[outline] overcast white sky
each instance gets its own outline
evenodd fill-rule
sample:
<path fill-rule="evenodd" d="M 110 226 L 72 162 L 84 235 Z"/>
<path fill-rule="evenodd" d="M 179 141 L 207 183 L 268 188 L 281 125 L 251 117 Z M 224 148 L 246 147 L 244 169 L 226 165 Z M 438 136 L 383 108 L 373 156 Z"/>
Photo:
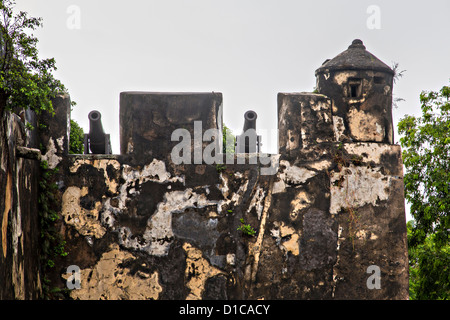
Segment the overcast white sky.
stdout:
<path fill-rule="evenodd" d="M 102 113 L 104 128 L 111 135 L 114 153 L 119 153 L 119 93 L 123 91 L 149 91 L 222 92 L 224 100 L 224 123 L 238 135 L 242 129 L 244 111 L 252 109 L 258 113 L 258 128 L 269 131 L 277 128 L 277 92 L 311 92 L 315 85 L 314 71 L 328 58 L 332 58 L 346 49 L 355 38 L 361 39 L 368 50 L 389 65 L 396 61 L 407 71 L 394 88 L 394 95 L 405 99 L 394 112 L 394 124 L 406 114 L 420 114 L 419 95 L 422 90 L 437 90 L 450 82 L 450 58 L 449 24 L 450 0 L 411 1 L 353 0 L 151 0 L 17 0 L 17 9 L 27 11 L 30 15 L 43 18 L 44 28 L 35 33 L 39 37 L 40 58 L 55 57 L 58 68 L 56 75 L 67 87 L 73 100 L 78 103 L 71 115 L 87 132 L 89 128 L 87 117 L 90 110 L 97 109 Z M 277 153 L 276 140 L 263 133 L 263 152 Z"/>

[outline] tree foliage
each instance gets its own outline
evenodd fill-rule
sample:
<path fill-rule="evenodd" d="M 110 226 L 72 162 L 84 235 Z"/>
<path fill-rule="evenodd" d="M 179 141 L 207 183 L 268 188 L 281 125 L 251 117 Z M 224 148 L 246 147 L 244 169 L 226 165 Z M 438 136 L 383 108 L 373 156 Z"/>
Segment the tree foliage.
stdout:
<path fill-rule="evenodd" d="M 83 154 L 84 152 L 84 132 L 83 130 L 75 120 L 70 120 L 70 134 L 69 153 L 72 154 Z"/>
<path fill-rule="evenodd" d="M 410 271 L 410 299 L 450 299 L 450 244 L 449 240 L 450 224 L 449 214 L 450 208 L 450 86 L 443 86 L 439 92 L 423 91 L 420 95 L 420 99 L 422 115 L 418 117 L 407 115 L 398 124 L 399 132 L 402 136 L 400 142 L 403 149 L 402 155 L 405 168 L 404 180 L 405 186 L 405 197 L 411 205 L 411 214 L 415 220 L 407 223 L 408 235 L 408 247 Z"/>
<path fill-rule="evenodd" d="M 437 246 L 447 245 L 449 241 L 450 221 L 449 217 L 450 207 L 450 102 L 450 86 L 445 86 L 438 92 L 421 92 L 420 97 L 422 117 L 406 116 L 398 123 L 399 133 L 404 135 L 399 139 L 403 150 L 402 156 L 406 171 L 404 177 L 406 199 L 411 205 L 411 214 L 414 218 L 415 225 L 411 232 L 410 245 L 414 247 L 425 242 L 428 236 L 434 234 L 434 240 Z"/>
<path fill-rule="evenodd" d="M 53 76 L 52 72 L 57 69 L 53 58 L 45 59 L 39 59 L 37 46 L 38 40 L 31 32 L 42 26 L 42 18 L 29 17 L 27 13 L 22 11 L 16 14 L 12 11 L 16 1 L 10 0 L 2 0 L 0 3 L 0 90 L 6 101 L 6 107 L 10 109 L 15 108 L 29 108 L 39 114 L 43 111 L 53 112 L 51 98 L 55 96 L 57 93 L 66 91 L 62 83 Z"/>
<path fill-rule="evenodd" d="M 450 299 L 450 245 L 448 244 L 440 247 L 436 246 L 434 233 L 426 237 L 425 241 L 421 244 L 414 247 L 408 247 L 409 261 L 409 294 L 411 300 L 433 300 L 442 299 L 446 300 Z M 408 238 L 414 227 L 413 220 L 407 222 Z"/>
<path fill-rule="evenodd" d="M 235 143 L 236 139 L 231 130 L 225 125 L 223 127 L 223 153 L 228 153 L 232 154 L 235 153 Z M 227 143 L 228 140 L 228 145 Z"/>

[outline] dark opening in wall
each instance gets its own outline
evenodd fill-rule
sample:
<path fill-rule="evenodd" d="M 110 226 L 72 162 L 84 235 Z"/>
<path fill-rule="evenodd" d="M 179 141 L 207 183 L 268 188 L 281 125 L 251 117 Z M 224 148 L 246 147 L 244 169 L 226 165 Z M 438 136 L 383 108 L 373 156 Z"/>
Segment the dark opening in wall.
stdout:
<path fill-rule="evenodd" d="M 358 98 L 362 96 L 362 79 L 350 78 L 348 82 L 348 97 L 354 98 Z"/>

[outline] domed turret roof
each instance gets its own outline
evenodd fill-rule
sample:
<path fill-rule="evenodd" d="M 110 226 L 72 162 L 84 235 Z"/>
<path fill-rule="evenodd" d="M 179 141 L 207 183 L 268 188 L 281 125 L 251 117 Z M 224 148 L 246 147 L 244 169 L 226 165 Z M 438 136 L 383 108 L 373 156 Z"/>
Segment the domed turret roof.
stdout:
<path fill-rule="evenodd" d="M 367 50 L 362 41 L 356 38 L 349 47 L 344 51 L 338 55 L 334 58 L 323 63 L 321 67 L 316 70 L 316 74 L 330 71 L 339 70 L 367 70 L 380 71 L 389 73 L 394 74 L 394 71 L 388 66 Z"/>

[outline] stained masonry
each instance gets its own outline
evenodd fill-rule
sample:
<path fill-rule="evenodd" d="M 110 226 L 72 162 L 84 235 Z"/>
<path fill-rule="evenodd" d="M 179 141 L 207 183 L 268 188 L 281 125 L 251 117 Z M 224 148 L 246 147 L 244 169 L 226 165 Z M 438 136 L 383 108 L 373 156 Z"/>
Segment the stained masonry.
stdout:
<path fill-rule="evenodd" d="M 59 187 L 60 215 L 59 229 L 65 240 L 69 255 L 57 260 L 52 282 L 64 289 L 68 275 L 64 272 L 70 264 L 81 267 L 81 289 L 71 291 L 70 296 L 76 299 L 408 299 L 408 268 L 401 149 L 394 144 L 391 112 L 393 71 L 365 49 L 360 40 L 355 40 L 345 52 L 326 62 L 316 71 L 318 93 L 278 93 L 279 154 L 269 155 L 271 164 L 249 161 L 256 154 L 236 155 L 232 165 L 224 159 L 223 165 L 193 164 L 173 164 L 170 152 L 178 142 L 171 139 L 173 130 L 184 127 L 194 137 L 194 121 L 201 121 L 203 133 L 208 129 L 222 129 L 222 95 L 218 93 L 172 93 L 122 92 L 120 98 L 121 155 L 68 155 L 68 124 L 70 117 L 70 97 L 66 95 L 55 100 L 56 116 L 49 119 L 49 134 L 41 137 L 48 150 L 44 155 L 51 165 L 60 169 L 54 178 Z M 381 289 L 367 288 L 368 268 L 373 264 L 381 269 Z M 238 230 L 242 219 L 254 228 L 256 236 L 248 236 Z M 274 175 L 261 174 L 266 166 L 274 166 Z M 1 199 L 1 213 L 6 210 L 7 199 Z M 244 157 L 248 162 L 239 165 L 236 157 Z"/>

